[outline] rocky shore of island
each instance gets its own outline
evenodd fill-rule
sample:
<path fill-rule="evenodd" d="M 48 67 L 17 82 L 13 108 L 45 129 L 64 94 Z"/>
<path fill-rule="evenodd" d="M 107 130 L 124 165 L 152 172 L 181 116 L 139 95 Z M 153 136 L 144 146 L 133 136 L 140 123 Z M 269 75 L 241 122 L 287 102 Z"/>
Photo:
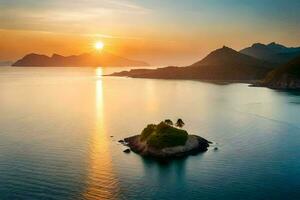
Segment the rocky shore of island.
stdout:
<path fill-rule="evenodd" d="M 203 138 L 199 136 L 195 135 L 189 135 L 185 145 L 178 146 L 172 147 L 167 147 L 162 149 L 158 149 L 154 147 L 149 146 L 146 142 L 141 141 L 140 136 L 141 135 L 138 135 L 127 138 L 124 139 L 124 140 L 126 144 L 130 149 L 130 150 L 143 156 L 146 156 L 160 158 L 181 157 L 187 156 L 190 155 L 194 155 L 198 153 L 207 151 L 210 142 Z"/>

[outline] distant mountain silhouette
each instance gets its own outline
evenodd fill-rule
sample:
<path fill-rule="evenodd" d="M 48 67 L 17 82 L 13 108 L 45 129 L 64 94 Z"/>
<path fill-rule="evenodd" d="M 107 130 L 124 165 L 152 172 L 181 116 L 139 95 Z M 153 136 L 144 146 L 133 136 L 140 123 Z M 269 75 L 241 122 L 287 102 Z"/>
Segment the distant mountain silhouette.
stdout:
<path fill-rule="evenodd" d="M 254 44 L 250 47 L 248 47 L 240 51 L 241 53 L 263 60 L 274 63 L 275 64 L 281 64 L 285 63 L 294 58 L 300 55 L 300 47 L 287 47 L 283 45 L 273 42 L 267 45 L 259 43 Z M 278 65 L 274 65 L 275 68 Z"/>
<path fill-rule="evenodd" d="M 148 66 L 148 64 L 144 62 L 132 60 L 125 58 L 109 53 L 105 51 L 100 52 L 102 53 L 87 53 L 79 55 L 66 56 L 62 56 L 57 54 L 54 54 L 50 57 L 43 55 L 36 54 L 32 53 L 25 56 L 21 59 L 14 63 L 12 66 L 40 66 L 71 67 L 78 67 L 95 66 L 120 66 L 118 67 L 127 66 Z"/>
<path fill-rule="evenodd" d="M 270 63 L 245 55 L 234 50 L 230 48 L 224 46 L 223 48 L 215 50 L 203 59 L 189 66 L 185 67 L 170 67 L 154 69 L 139 69 L 121 72 L 112 74 L 114 76 L 125 76 L 137 78 L 150 78 L 173 79 L 189 79 L 230 81 L 245 81 L 261 79 L 271 70 L 268 66 L 270 66 Z"/>
<path fill-rule="evenodd" d="M 263 86 L 272 87 L 270 88 L 287 89 L 300 89 L 300 55 L 292 60 L 285 64 L 269 72 L 265 79 L 263 80 L 262 85 Z"/>

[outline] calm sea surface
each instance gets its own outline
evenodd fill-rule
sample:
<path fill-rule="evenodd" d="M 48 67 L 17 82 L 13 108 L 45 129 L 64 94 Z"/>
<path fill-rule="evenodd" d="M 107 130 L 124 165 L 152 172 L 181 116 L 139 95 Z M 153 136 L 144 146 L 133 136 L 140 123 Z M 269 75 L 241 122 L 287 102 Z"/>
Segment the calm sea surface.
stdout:
<path fill-rule="evenodd" d="M 290 92 L 281 92 L 264 88 L 252 88 L 244 84 L 219 85 L 193 81 L 137 79 L 110 77 L 101 77 L 105 74 L 122 70 L 118 68 L 22 68 L 0 67 L 0 200 L 23 199 L 162 199 L 170 200 L 183 199 L 300 199 L 300 93 Z M 147 123 L 157 123 L 166 118 L 175 120 L 180 117 L 186 122 L 185 129 L 191 133 L 200 135 L 216 143 L 219 150 L 215 151 L 211 148 L 205 153 L 169 163 L 160 163 L 142 158 L 134 153 L 123 154 L 124 147 L 116 142 L 120 139 L 139 133 Z"/>

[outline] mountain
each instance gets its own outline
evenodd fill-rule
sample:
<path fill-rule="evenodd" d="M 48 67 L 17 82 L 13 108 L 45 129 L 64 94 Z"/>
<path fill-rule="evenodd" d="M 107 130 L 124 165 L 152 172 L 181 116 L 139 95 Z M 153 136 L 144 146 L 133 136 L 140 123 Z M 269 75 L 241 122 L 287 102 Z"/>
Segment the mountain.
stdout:
<path fill-rule="evenodd" d="M 98 66 L 116 66 L 120 67 L 125 66 L 148 66 L 148 64 L 144 62 L 132 60 L 115 55 L 104 51 L 100 53 L 87 53 L 79 55 L 66 56 L 62 56 L 54 53 L 51 57 L 45 55 L 41 55 L 32 53 L 25 56 L 21 59 L 14 63 L 12 66 L 47 66 L 54 67 L 52 66 L 59 67 L 75 67 Z"/>
<path fill-rule="evenodd" d="M 300 55 L 292 60 L 285 64 L 269 72 L 265 79 L 263 80 L 262 85 L 267 87 L 281 89 L 300 89 Z"/>
<path fill-rule="evenodd" d="M 185 67 L 169 67 L 154 69 L 139 69 L 121 72 L 112 74 L 114 76 L 126 76 L 136 78 L 150 78 L 173 79 L 193 79 L 217 81 L 245 81 L 261 79 L 271 70 L 268 66 L 270 66 L 270 63 L 263 61 L 257 59 L 243 54 L 236 51 L 230 48 L 224 46 L 224 47 L 216 50 L 212 52 L 207 56 L 203 59 L 189 66 Z"/>
<path fill-rule="evenodd" d="M 241 50 L 240 53 L 254 57 L 263 60 L 274 63 L 274 67 L 278 66 L 275 64 L 281 64 L 285 63 L 294 58 L 300 55 L 300 47 L 287 47 L 283 45 L 273 42 L 267 45 L 259 43 L 256 43 L 251 46 Z"/>
<path fill-rule="evenodd" d="M 10 61 L 0 61 L 0 66 L 12 66 L 10 65 L 14 62 Z"/>

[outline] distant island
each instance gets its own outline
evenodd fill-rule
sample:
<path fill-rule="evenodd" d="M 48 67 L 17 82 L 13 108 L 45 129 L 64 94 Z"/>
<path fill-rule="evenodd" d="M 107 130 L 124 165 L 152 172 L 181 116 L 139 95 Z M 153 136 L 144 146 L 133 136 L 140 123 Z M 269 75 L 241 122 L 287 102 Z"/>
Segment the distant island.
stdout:
<path fill-rule="evenodd" d="M 180 128 L 184 125 L 184 122 L 180 119 L 177 120 L 176 127 L 174 126 L 172 121 L 168 119 L 158 124 L 150 124 L 143 130 L 141 134 L 124 139 L 125 145 L 129 146 L 131 150 L 143 156 L 147 156 L 157 158 L 167 158 L 180 157 L 198 153 L 206 151 L 209 146 L 209 141 L 199 136 L 195 135 L 189 135 L 186 131 Z"/>
<path fill-rule="evenodd" d="M 26 55 L 21 59 L 12 64 L 12 66 L 22 66 L 43 67 L 94 67 L 101 66 L 108 67 L 139 66 L 148 66 L 149 64 L 145 62 L 141 61 L 132 60 L 119 56 L 110 53 L 105 51 L 97 53 L 87 53 L 79 55 L 65 56 L 54 54 L 50 57 L 45 55 L 41 55 L 33 53 Z"/>

